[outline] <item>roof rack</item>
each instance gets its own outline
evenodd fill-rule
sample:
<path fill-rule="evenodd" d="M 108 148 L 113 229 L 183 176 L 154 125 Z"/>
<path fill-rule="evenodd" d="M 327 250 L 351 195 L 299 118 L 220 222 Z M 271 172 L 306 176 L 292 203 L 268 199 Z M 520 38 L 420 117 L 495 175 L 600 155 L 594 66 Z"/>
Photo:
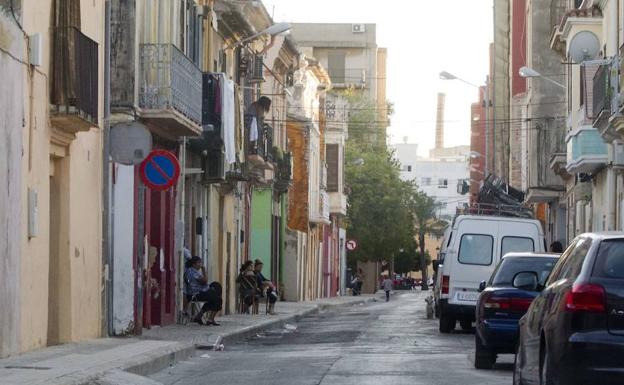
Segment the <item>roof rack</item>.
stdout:
<path fill-rule="evenodd" d="M 479 215 L 500 216 L 509 217 L 530 218 L 534 218 L 533 211 L 529 208 L 524 206 L 518 205 L 495 204 L 489 203 L 477 203 L 469 205 L 467 204 L 463 207 L 458 207 L 456 211 L 456 216 L 461 215 Z"/>

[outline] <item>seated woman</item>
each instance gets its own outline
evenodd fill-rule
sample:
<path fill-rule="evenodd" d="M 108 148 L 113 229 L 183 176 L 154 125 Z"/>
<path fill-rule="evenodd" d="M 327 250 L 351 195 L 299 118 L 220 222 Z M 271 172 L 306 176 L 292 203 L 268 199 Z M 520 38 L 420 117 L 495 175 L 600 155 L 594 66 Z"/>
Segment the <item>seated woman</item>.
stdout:
<path fill-rule="evenodd" d="M 273 283 L 269 280 L 262 274 L 263 263 L 260 259 L 256 259 L 254 269 L 257 281 L 257 286 L 259 287 L 260 293 L 262 297 L 266 296 L 269 303 L 268 313 L 271 315 L 275 315 L 274 309 L 278 296 Z"/>
<path fill-rule="evenodd" d="M 208 285 L 207 276 L 204 268 L 199 257 L 195 256 L 189 260 L 188 266 L 185 271 L 185 282 L 187 286 L 185 291 L 187 300 L 192 301 L 204 302 L 200 312 L 193 321 L 202 325 L 204 324 L 203 317 L 206 312 L 208 312 L 208 319 L 205 324 L 218 326 L 219 325 L 215 320 L 216 314 L 221 310 L 223 301 L 222 298 L 222 287 L 220 283 L 215 281 Z"/>
<path fill-rule="evenodd" d="M 248 312 L 248 308 L 258 300 L 258 291 L 257 280 L 254 271 L 254 265 L 252 261 L 246 261 L 241 268 L 238 276 L 236 281 L 239 285 L 239 292 L 242 300 L 246 307 L 246 312 Z"/>

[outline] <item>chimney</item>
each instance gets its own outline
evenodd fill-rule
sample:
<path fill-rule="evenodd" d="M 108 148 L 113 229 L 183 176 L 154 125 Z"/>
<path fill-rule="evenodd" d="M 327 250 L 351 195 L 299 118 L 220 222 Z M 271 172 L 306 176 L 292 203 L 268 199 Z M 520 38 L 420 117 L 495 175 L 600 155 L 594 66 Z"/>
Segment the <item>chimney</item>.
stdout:
<path fill-rule="evenodd" d="M 437 93 L 437 107 L 436 124 L 435 147 L 436 150 L 440 150 L 444 148 L 444 120 L 445 98 L 445 93 Z"/>

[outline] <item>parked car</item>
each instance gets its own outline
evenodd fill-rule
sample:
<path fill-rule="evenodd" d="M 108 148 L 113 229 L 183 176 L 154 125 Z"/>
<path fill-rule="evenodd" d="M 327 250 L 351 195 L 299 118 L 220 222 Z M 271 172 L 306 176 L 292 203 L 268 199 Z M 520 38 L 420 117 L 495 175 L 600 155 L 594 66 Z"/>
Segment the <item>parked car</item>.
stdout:
<path fill-rule="evenodd" d="M 440 281 L 438 301 L 439 323 L 439 329 L 441 333 L 450 333 L 454 328 L 458 319 L 463 330 L 470 330 L 475 319 L 475 308 L 479 294 L 478 290 L 480 282 L 488 279 L 502 256 L 510 252 L 545 252 L 545 248 L 542 228 L 539 221 L 526 218 L 479 215 L 459 215 L 454 220 L 448 245 L 444 251 L 444 260 L 438 271 Z"/>
<path fill-rule="evenodd" d="M 563 253 L 547 281 L 545 287 L 532 303 L 527 313 L 519 322 L 519 344 L 514 367 L 514 384 L 624 384 L 624 295 L 624 233 L 590 233 L 578 236 Z"/>
<path fill-rule="evenodd" d="M 552 269 L 557 261 L 559 254 L 508 253 L 501 260 L 492 274 L 488 282 L 483 281 L 480 286 L 481 293 L 476 306 L 476 325 L 474 366 L 479 369 L 490 369 L 496 361 L 497 354 L 515 353 L 517 345 L 518 327 L 518 321 L 526 312 L 531 302 L 539 293 Z"/>

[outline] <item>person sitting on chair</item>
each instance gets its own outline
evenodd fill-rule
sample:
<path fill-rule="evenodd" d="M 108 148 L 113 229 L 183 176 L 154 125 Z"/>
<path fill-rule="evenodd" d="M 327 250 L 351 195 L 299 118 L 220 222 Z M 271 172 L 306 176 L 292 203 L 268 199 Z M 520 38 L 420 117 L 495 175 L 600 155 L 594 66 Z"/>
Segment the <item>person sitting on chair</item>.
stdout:
<path fill-rule="evenodd" d="M 242 266 L 236 281 L 239 285 L 239 292 L 242 300 L 245 306 L 245 313 L 249 312 L 249 307 L 256 302 L 257 302 L 258 296 L 257 292 L 258 290 L 256 277 L 254 273 L 253 267 L 254 265 L 252 261 L 246 261 Z"/>
<path fill-rule="evenodd" d="M 254 272 L 256 276 L 257 281 L 257 285 L 260 291 L 260 296 L 264 297 L 266 295 L 269 304 L 268 313 L 272 315 L 275 315 L 274 309 L 275 303 L 278 297 L 273 284 L 270 280 L 266 279 L 262 273 L 263 263 L 261 260 L 257 259 L 255 261 Z"/>
<path fill-rule="evenodd" d="M 188 266 L 185 271 L 185 279 L 187 286 L 185 290 L 187 301 L 205 302 L 200 311 L 193 320 L 201 325 L 219 325 L 215 320 L 216 314 L 222 309 L 222 285 L 218 282 L 212 282 L 209 286 L 205 269 L 200 258 L 194 255 L 188 262 Z M 204 324 L 203 317 L 206 312 L 208 312 L 208 320 Z"/>

